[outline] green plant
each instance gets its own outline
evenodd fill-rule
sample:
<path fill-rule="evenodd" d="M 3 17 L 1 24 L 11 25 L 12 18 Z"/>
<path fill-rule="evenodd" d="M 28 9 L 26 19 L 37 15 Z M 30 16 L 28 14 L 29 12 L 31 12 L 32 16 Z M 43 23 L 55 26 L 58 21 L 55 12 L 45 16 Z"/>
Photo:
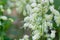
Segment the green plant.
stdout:
<path fill-rule="evenodd" d="M 7 4 L 7 0 L 0 0 L 0 40 L 4 40 L 5 33 L 10 26 L 12 25 L 13 19 L 9 17 L 4 15 L 5 13 L 4 12 L 7 8 L 4 7 L 7 5 L 6 2 Z"/>

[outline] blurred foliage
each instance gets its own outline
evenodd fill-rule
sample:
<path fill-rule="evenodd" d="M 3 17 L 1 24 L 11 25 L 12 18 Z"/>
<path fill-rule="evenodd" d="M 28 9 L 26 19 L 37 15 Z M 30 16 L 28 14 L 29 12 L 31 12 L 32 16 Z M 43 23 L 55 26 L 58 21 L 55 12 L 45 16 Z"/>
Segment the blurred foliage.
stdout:
<path fill-rule="evenodd" d="M 0 0 L 0 5 L 6 5 L 7 1 L 8 0 Z"/>
<path fill-rule="evenodd" d="M 10 26 L 12 25 L 12 23 L 11 20 L 9 19 L 10 18 L 4 15 L 4 11 L 6 10 L 4 9 L 5 5 L 7 5 L 7 0 L 0 0 L 0 7 L 2 7 L 2 8 L 0 8 L 0 40 L 5 40 L 6 39 L 6 37 L 9 38 L 6 36 L 6 33 L 5 33 Z M 1 11 L 3 9 L 4 11 Z M 13 20 L 12 18 L 11 19 Z M 5 20 L 5 19 L 7 19 Z M 6 36 L 6 37 L 5 37 Z M 7 39 L 8 40 L 8 39 Z"/>

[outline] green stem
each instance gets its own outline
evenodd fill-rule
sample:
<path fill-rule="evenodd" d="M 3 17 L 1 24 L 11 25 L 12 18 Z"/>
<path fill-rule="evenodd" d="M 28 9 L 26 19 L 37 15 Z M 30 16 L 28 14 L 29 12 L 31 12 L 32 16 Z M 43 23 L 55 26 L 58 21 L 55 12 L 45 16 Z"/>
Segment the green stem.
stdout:
<path fill-rule="evenodd" d="M 60 31 L 59 33 L 59 40 L 60 40 Z"/>

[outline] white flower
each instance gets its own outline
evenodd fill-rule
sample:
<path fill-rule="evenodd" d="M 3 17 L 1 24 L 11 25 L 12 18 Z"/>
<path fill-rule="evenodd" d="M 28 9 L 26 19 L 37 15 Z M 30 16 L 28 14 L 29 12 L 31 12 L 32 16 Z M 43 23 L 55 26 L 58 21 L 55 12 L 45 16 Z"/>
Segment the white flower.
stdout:
<path fill-rule="evenodd" d="M 10 13 L 12 12 L 10 8 L 8 8 L 7 11 L 8 14 L 12 14 Z"/>
<path fill-rule="evenodd" d="M 33 18 L 33 19 L 37 17 L 35 16 L 39 15 L 37 13 L 33 13 L 33 14 L 29 16 Z"/>
<path fill-rule="evenodd" d="M 38 34 L 34 34 L 36 35 L 32 36 L 32 39 L 35 40 L 39 39 L 40 37 L 40 35 Z"/>
<path fill-rule="evenodd" d="M 32 7 L 36 7 L 38 5 L 36 3 L 32 3 L 31 6 Z"/>
<path fill-rule="evenodd" d="M 54 0 L 49 0 L 52 5 L 54 2 Z"/>
<path fill-rule="evenodd" d="M 52 29 L 50 37 L 53 38 L 55 38 L 55 34 L 56 32 L 57 31 L 53 30 Z"/>
<path fill-rule="evenodd" d="M 25 40 L 23 39 L 18 39 L 21 40 Z"/>
<path fill-rule="evenodd" d="M 31 10 L 35 13 L 39 12 L 39 8 L 37 7 L 35 7 Z"/>
<path fill-rule="evenodd" d="M 59 11 L 58 11 L 54 9 L 53 12 L 55 16 L 60 16 L 60 15 Z"/>
<path fill-rule="evenodd" d="M 29 28 L 31 28 L 32 30 L 36 29 L 34 28 L 36 27 L 31 24 L 29 24 Z"/>
<path fill-rule="evenodd" d="M 30 21 L 30 17 L 28 16 L 24 18 L 24 22 L 29 22 Z"/>
<path fill-rule="evenodd" d="M 29 23 L 24 23 L 24 28 L 29 27 Z"/>
<path fill-rule="evenodd" d="M 29 38 L 29 36 L 28 35 L 24 35 L 23 39 L 26 40 L 30 39 Z"/>
<path fill-rule="evenodd" d="M 5 16 L 1 16 L 0 18 L 3 20 L 7 20 L 7 17 Z"/>
<path fill-rule="evenodd" d="M 54 12 L 54 5 L 53 5 L 49 7 L 51 12 Z"/>
<path fill-rule="evenodd" d="M 44 30 L 44 32 L 48 32 L 47 26 L 47 22 L 45 21 L 44 21 L 41 27 L 42 30 Z M 42 34 L 43 34 L 43 33 L 42 32 Z"/>
<path fill-rule="evenodd" d="M 41 4 L 37 4 L 37 7 L 42 7 L 42 5 Z"/>
<path fill-rule="evenodd" d="M 34 22 L 34 18 L 36 15 L 34 17 L 34 13 L 33 15 L 30 15 L 30 22 Z"/>
<path fill-rule="evenodd" d="M 39 23 L 40 21 L 41 23 L 42 17 L 37 17 L 39 18 L 35 21 Z"/>
<path fill-rule="evenodd" d="M 24 35 L 24 38 L 29 38 L 29 36 L 28 35 Z"/>
<path fill-rule="evenodd" d="M 18 40 L 29 40 L 29 36 L 27 35 L 23 35 L 25 36 L 21 39 Z"/>
<path fill-rule="evenodd" d="M 38 30 L 36 30 L 31 33 L 33 34 L 36 35 L 34 34 L 39 34 L 41 32 Z"/>
<path fill-rule="evenodd" d="M 32 9 L 30 5 L 31 4 L 27 4 L 26 6 L 27 14 L 30 15 L 32 13 Z"/>
<path fill-rule="evenodd" d="M 54 16 L 54 19 L 57 24 L 58 27 L 60 23 L 60 16 Z"/>
<path fill-rule="evenodd" d="M 50 6 L 50 10 L 55 16 L 59 16 L 60 15 L 59 10 L 58 12 L 55 8 L 54 10 L 54 6 Z"/>
<path fill-rule="evenodd" d="M 55 30 L 51 30 L 51 33 L 56 33 L 56 31 Z"/>
<path fill-rule="evenodd" d="M 48 25 L 51 29 L 53 26 L 53 24 L 51 22 L 47 22 L 47 27 Z"/>
<path fill-rule="evenodd" d="M 51 33 L 51 38 L 55 38 L 55 34 Z"/>
<path fill-rule="evenodd" d="M 46 13 L 45 17 L 47 21 L 51 21 L 53 17 L 53 15 L 52 14 L 48 15 Z"/>

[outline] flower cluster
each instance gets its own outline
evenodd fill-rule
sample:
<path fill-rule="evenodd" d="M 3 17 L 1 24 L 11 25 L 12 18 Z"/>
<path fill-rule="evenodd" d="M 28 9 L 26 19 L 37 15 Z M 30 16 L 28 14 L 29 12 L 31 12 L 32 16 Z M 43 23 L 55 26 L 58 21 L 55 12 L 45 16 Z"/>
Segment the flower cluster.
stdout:
<path fill-rule="evenodd" d="M 25 36 L 21 39 L 18 40 L 29 40 L 29 36 L 27 35 L 23 35 Z"/>
<path fill-rule="evenodd" d="M 60 18 L 59 14 L 60 16 L 60 14 L 58 10 L 54 9 L 54 5 L 50 6 L 50 9 L 53 15 L 54 15 L 54 19 L 58 27 L 60 24 L 60 20 L 59 22 Z"/>
<path fill-rule="evenodd" d="M 25 15 L 24 22 L 25 22 L 23 27 L 26 29 L 27 27 L 31 29 L 32 31 L 32 40 L 37 40 L 41 38 L 43 36 L 47 38 L 47 40 L 51 40 L 55 38 L 55 35 L 56 31 L 53 25 L 54 25 L 54 21 L 57 25 L 57 28 L 60 24 L 60 15 L 59 11 L 55 9 L 54 2 L 54 0 L 13 0 L 15 1 L 12 0 L 10 1 L 8 1 L 9 8 L 10 7 L 16 7 L 17 14 L 18 13 L 23 13 L 24 17 Z M 8 7 L 7 11 L 10 15 L 11 11 Z M 29 40 L 27 39 L 19 39 L 22 40 Z M 3 7 L 1 6 L 0 6 L 1 9 Z M 50 10 L 50 14 L 48 13 Z M 12 21 L 14 20 L 8 19 Z M 1 26 L 1 22 L 0 24 Z M 10 4 L 10 5 L 9 6 L 9 4 Z M 3 10 L 2 9 L 2 11 L 3 11 Z M 1 16 L 1 18 L 2 18 L 2 17 Z M 5 17 L 5 19 L 6 19 L 6 18 Z"/>
<path fill-rule="evenodd" d="M 33 34 L 32 39 L 33 40 L 37 40 L 43 36 L 46 37 L 52 40 L 54 38 L 55 38 L 55 36 L 56 30 L 51 30 L 54 29 L 53 26 L 53 20 L 56 22 L 57 26 L 59 26 L 60 25 L 60 21 L 58 20 L 60 20 L 60 16 L 58 15 L 60 15 L 59 11 L 58 11 L 55 9 L 53 3 L 54 5 L 54 0 L 29 0 L 29 2 L 30 3 L 26 4 L 26 11 L 23 12 L 23 16 L 25 12 L 26 16 L 24 19 L 25 25 L 24 23 L 24 28 L 28 27 L 29 28 L 32 30 L 32 36 Z M 50 12 L 52 13 L 48 14 L 48 10 L 52 11 Z M 52 33 L 49 33 L 49 29 L 51 32 Z M 53 19 L 53 18 L 54 18 L 55 19 Z M 52 35 L 53 35 L 53 36 L 52 37 Z M 48 39 L 47 38 L 47 40 L 48 40 Z M 52 39 L 51 39 L 51 38 L 52 38 Z"/>

